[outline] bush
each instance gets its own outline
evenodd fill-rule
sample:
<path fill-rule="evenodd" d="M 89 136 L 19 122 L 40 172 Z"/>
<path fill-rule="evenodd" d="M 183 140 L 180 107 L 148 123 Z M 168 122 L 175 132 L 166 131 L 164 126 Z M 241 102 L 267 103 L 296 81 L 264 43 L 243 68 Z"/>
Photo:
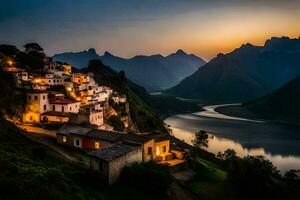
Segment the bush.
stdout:
<path fill-rule="evenodd" d="M 275 196 L 280 190 L 279 185 L 276 184 L 281 178 L 281 177 L 278 171 L 273 165 L 270 161 L 261 156 L 249 156 L 242 158 L 236 158 L 231 160 L 229 164 L 230 168 L 228 170 L 229 174 L 229 178 L 235 183 L 246 196 L 256 199 L 261 197 L 266 198 L 271 196 Z"/>
<path fill-rule="evenodd" d="M 157 164 L 154 162 L 146 162 L 148 163 L 144 163 L 138 164 L 138 163 L 131 165 L 133 166 L 125 167 L 123 170 L 120 177 L 120 181 L 124 183 L 141 189 L 146 192 L 153 193 L 161 194 L 165 194 L 167 189 L 172 182 L 172 177 L 169 172 L 169 170 L 167 166 Z"/>
<path fill-rule="evenodd" d="M 35 160 L 44 160 L 46 158 L 47 154 L 47 150 L 45 148 L 41 147 L 36 147 L 38 148 L 34 148 L 31 153 L 32 154 L 32 158 Z"/>

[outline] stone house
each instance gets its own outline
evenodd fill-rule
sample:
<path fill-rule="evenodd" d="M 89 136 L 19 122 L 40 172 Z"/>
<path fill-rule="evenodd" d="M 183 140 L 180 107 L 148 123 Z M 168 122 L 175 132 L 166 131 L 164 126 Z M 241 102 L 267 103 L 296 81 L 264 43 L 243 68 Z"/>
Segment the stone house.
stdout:
<path fill-rule="evenodd" d="M 140 163 L 143 161 L 142 154 L 142 148 L 138 146 L 133 146 L 125 144 L 116 144 L 105 149 L 101 149 L 97 151 L 93 151 L 88 154 L 91 156 L 90 165 L 91 169 L 98 172 L 99 174 L 105 181 L 109 185 L 115 182 L 119 177 L 123 168 L 134 163 Z"/>

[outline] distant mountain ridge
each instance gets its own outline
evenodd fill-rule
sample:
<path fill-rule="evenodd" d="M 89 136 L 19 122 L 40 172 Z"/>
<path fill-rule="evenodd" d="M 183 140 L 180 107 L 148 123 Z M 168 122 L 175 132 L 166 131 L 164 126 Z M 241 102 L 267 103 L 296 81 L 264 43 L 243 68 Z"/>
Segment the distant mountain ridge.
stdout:
<path fill-rule="evenodd" d="M 289 82 L 285 85 L 279 89 L 272 93 L 268 95 L 258 99 L 252 102 L 247 103 L 242 106 L 243 109 L 246 109 L 262 117 L 271 119 L 282 120 L 295 121 L 300 122 L 300 75 L 297 78 Z"/>
<path fill-rule="evenodd" d="M 282 86 L 300 74 L 300 39 L 291 39 L 287 37 L 278 38 L 274 37 L 265 42 L 265 46 L 255 46 L 248 43 L 243 45 L 239 48 L 228 54 L 220 54 L 209 62 L 200 68 L 193 74 L 174 87 L 165 91 L 165 93 L 186 98 L 195 98 L 200 99 L 205 103 L 220 103 L 243 102 L 255 99 L 273 91 Z"/>
<path fill-rule="evenodd" d="M 159 54 L 150 56 L 138 55 L 128 59 L 119 57 L 112 54 L 106 51 L 102 56 L 98 55 L 94 49 L 90 49 L 86 51 L 62 53 L 53 55 L 53 59 L 56 61 L 66 62 L 76 67 L 82 68 L 87 66 L 89 60 L 96 59 L 100 59 L 104 64 L 109 66 L 118 71 L 125 71 L 127 77 L 138 84 L 144 86 L 148 91 L 152 91 L 164 89 L 168 88 L 177 84 L 186 77 L 190 75 L 194 72 L 200 67 L 206 63 L 204 60 L 198 57 L 193 54 L 186 54 L 183 50 L 179 50 L 175 53 L 173 53 L 167 56 L 163 56 Z"/>
<path fill-rule="evenodd" d="M 257 120 L 271 120 L 289 122 L 295 123 L 300 123 L 300 75 L 282 87 L 269 94 L 252 101 L 244 103 L 245 104 L 234 106 L 226 106 L 217 108 L 216 111 L 231 116 L 246 118 Z"/>

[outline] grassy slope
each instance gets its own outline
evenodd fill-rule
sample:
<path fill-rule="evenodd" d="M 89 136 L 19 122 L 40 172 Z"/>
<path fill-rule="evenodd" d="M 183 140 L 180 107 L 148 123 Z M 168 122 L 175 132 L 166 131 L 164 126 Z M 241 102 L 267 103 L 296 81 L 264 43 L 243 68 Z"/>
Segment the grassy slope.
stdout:
<path fill-rule="evenodd" d="M 95 174 L 91 174 L 87 169 L 68 163 L 55 153 L 46 147 L 37 143 L 31 141 L 21 134 L 13 127 L 1 119 L 0 130 L 0 199 L 87 199 L 138 199 L 145 198 L 142 192 L 125 185 L 117 184 L 109 188 L 102 186 L 100 181 L 96 178 Z M 157 196 L 152 197 L 148 196 L 149 199 L 153 198 L 157 198 Z"/>
<path fill-rule="evenodd" d="M 236 198 L 236 193 L 233 186 L 229 182 L 227 179 L 227 172 L 225 171 L 215 164 L 203 159 L 199 158 L 198 157 L 198 162 L 202 164 L 203 168 L 199 171 L 197 176 L 190 181 L 189 181 L 187 185 L 188 189 L 198 196 L 199 198 L 204 199 L 233 199 L 234 195 Z"/>

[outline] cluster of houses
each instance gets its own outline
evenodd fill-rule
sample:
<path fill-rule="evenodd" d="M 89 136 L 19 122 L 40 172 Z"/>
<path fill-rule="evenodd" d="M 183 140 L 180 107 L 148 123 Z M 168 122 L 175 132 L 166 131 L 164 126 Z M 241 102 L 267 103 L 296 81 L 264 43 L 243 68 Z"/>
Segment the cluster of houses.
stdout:
<path fill-rule="evenodd" d="M 104 122 L 105 114 L 112 112 L 109 105 L 110 101 L 120 104 L 126 104 L 126 96 L 120 95 L 107 86 L 98 85 L 95 81 L 93 73 L 73 73 L 70 65 L 51 61 L 51 58 L 45 58 L 45 66 L 43 70 L 39 72 L 31 72 L 13 67 L 13 61 L 7 71 L 14 74 L 16 78 L 16 86 L 27 89 L 26 96 L 26 105 L 24 114 L 22 119 L 23 123 L 37 124 L 44 123 L 56 123 L 58 122 L 63 124 L 57 132 L 56 136 L 58 144 L 71 148 L 80 149 L 87 152 L 90 157 L 90 165 L 91 169 L 97 171 L 104 180 L 109 184 L 114 183 L 120 175 L 122 168 L 131 164 L 151 161 L 155 161 L 173 166 L 184 163 L 184 152 L 173 148 L 167 135 L 163 135 L 158 133 L 133 133 L 113 131 L 113 127 L 110 127 Z M 125 123 L 125 127 L 129 125 Z"/>
<path fill-rule="evenodd" d="M 112 129 L 112 127 L 104 123 L 104 119 L 105 112 L 109 110 L 109 101 L 110 99 L 119 104 L 126 104 L 126 95 L 120 95 L 109 87 L 103 85 L 99 85 L 95 82 L 93 73 L 72 73 L 72 66 L 70 65 L 58 62 L 53 62 L 51 58 L 46 57 L 44 69 L 38 72 L 29 72 L 24 69 L 11 67 L 6 70 L 16 75 L 16 83 L 18 87 L 27 89 L 27 102 L 23 119 L 23 123 L 32 123 L 71 122 L 91 125 L 100 128 Z M 57 92 L 57 90 L 50 90 L 56 87 L 64 88 L 64 92 Z M 124 124 L 126 128 L 128 126 L 128 122 L 125 117 Z"/>
<path fill-rule="evenodd" d="M 91 169 L 97 171 L 104 180 L 109 184 L 111 184 L 117 180 L 121 172 L 122 168 L 130 164 L 151 161 L 155 161 L 166 164 L 172 165 L 176 165 L 184 163 L 184 151 L 171 149 L 170 141 L 168 136 L 153 132 L 154 133 L 145 133 L 141 134 L 120 132 L 105 130 L 94 129 L 73 124 L 66 124 L 59 129 L 57 133 L 57 143 L 73 148 L 80 149 L 87 151 L 91 158 L 90 163 Z"/>

